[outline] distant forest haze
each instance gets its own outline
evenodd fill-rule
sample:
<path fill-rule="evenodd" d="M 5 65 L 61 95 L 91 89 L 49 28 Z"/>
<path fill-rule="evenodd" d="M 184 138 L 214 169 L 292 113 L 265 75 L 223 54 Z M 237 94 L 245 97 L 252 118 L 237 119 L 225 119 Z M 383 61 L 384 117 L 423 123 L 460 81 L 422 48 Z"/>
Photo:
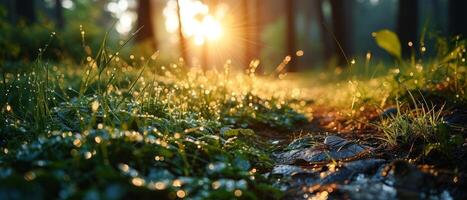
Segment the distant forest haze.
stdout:
<path fill-rule="evenodd" d="M 12 26 L 43 26 L 42 22 L 49 23 L 48 30 L 57 32 L 60 37 L 77 37 L 72 40 L 80 40 L 80 35 L 71 31 L 77 30 L 79 26 L 87 32 L 94 32 L 97 36 L 111 28 L 114 22 L 116 31 L 110 35 L 113 40 L 118 41 L 138 30 L 134 42 L 143 54 L 150 54 L 158 49 L 165 58 L 182 58 L 187 65 L 221 66 L 229 59 L 237 66 L 247 67 L 250 62 L 259 59 L 262 67 L 272 69 L 284 60 L 288 62 L 288 71 L 294 71 L 321 68 L 331 65 L 348 66 L 352 60 L 362 57 L 369 53 L 380 60 L 387 60 L 388 56 L 378 49 L 371 37 L 371 33 L 385 28 L 397 32 L 402 43 L 403 57 L 409 57 L 413 51 L 420 52 L 418 48 L 411 48 L 409 44 L 419 48 L 421 42 L 428 47 L 436 37 L 453 38 L 458 35 L 467 35 L 467 1 L 457 0 L 314 0 L 152 0 L 0 0 L 3 22 Z M 36 45 L 44 45 L 38 35 Z M 63 44 L 61 45 L 66 48 L 73 48 Z"/>

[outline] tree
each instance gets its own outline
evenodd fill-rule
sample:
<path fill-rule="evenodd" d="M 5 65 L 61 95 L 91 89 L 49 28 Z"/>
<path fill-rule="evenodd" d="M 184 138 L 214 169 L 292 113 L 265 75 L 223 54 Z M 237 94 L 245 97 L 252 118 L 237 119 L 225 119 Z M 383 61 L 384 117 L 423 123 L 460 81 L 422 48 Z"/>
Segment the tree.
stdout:
<path fill-rule="evenodd" d="M 157 49 L 157 39 L 156 39 L 154 30 L 153 26 L 154 26 L 153 22 L 155 21 L 154 17 L 151 13 L 152 7 L 152 0 L 139 0 L 138 2 L 137 13 L 138 17 L 137 18 L 137 27 L 142 29 L 137 33 L 136 40 L 139 42 L 149 42 L 152 49 Z"/>
<path fill-rule="evenodd" d="M 411 42 L 415 45 L 418 37 L 418 8 L 418 0 L 399 0 L 397 31 L 402 45 L 402 55 L 406 58 L 411 56 L 411 49 L 407 43 Z"/>
<path fill-rule="evenodd" d="M 63 11 L 62 0 L 55 0 L 55 11 L 57 27 L 60 29 L 63 29 L 64 27 L 64 22 Z"/>
<path fill-rule="evenodd" d="M 242 32 L 244 43 L 244 57 L 246 65 L 247 68 L 249 64 L 252 58 L 251 53 L 251 44 L 250 46 L 251 38 L 251 32 L 250 28 L 251 28 L 249 12 L 249 7 L 248 0 L 242 0 L 241 3 L 242 16 L 243 16 L 242 20 L 243 24 L 242 28 Z"/>
<path fill-rule="evenodd" d="M 12 0 L 11 4 L 12 3 L 14 7 L 14 13 L 12 17 L 13 21 L 22 20 L 23 20 L 27 23 L 32 23 L 36 22 L 36 21 L 35 0 L 23 0 L 19 1 L 15 0 Z"/>
<path fill-rule="evenodd" d="M 256 22 L 255 26 L 256 28 L 255 33 L 256 51 L 256 57 L 259 58 L 260 52 L 262 47 L 261 42 L 261 33 L 263 29 L 262 30 L 263 19 L 262 15 L 263 11 L 262 7 L 264 3 L 262 0 L 255 0 L 256 16 L 255 22 Z"/>
<path fill-rule="evenodd" d="M 462 35 L 464 38 L 467 37 L 467 25 L 466 21 L 467 17 L 467 1 L 463 0 L 449 0 L 449 34 L 452 35 Z"/>
<path fill-rule="evenodd" d="M 320 31 L 321 42 L 323 46 L 323 54 L 324 60 L 329 61 L 331 58 L 333 53 L 333 49 L 330 41 L 328 35 L 330 35 L 330 34 L 327 30 L 326 23 L 322 7 L 323 7 L 323 0 L 315 0 L 313 1 L 312 1 L 315 8 L 317 19 L 321 26 Z"/>
<path fill-rule="evenodd" d="M 265 3 L 261 0 L 255 0 L 255 10 L 256 8 L 255 15 L 256 13 L 255 22 L 255 29 L 254 34 L 255 48 L 254 57 L 257 59 L 261 58 L 260 57 L 261 51 L 262 49 L 261 34 L 263 30 L 262 23 L 263 25 L 263 11 L 262 7 L 264 4 Z M 261 67 L 259 66 L 257 66 L 256 71 L 258 73 L 263 73 L 263 71 Z"/>
<path fill-rule="evenodd" d="M 352 6 L 351 1 L 334 0 L 330 0 L 331 7 L 332 11 L 332 24 L 333 32 L 335 39 L 335 53 L 338 57 L 338 65 L 343 66 L 349 65 L 349 61 L 347 55 L 352 54 L 351 34 L 352 12 L 351 14 Z"/>
<path fill-rule="evenodd" d="M 178 23 L 179 27 L 178 28 L 179 40 L 181 56 L 184 60 L 184 62 L 188 65 L 190 65 L 190 63 L 188 59 L 188 55 L 186 46 L 186 42 L 183 31 L 183 25 L 181 15 L 181 8 L 180 1 L 178 0 L 176 0 L 177 6 L 177 11 Z"/>
<path fill-rule="evenodd" d="M 296 48 L 295 44 L 296 40 L 295 35 L 296 37 L 295 22 L 295 14 L 294 10 L 295 6 L 295 0 L 286 0 L 285 2 L 286 16 L 286 41 L 287 55 L 292 57 L 293 58 L 295 54 Z M 288 64 L 288 71 L 292 72 L 297 71 L 294 59 L 293 60 L 292 58 Z"/>

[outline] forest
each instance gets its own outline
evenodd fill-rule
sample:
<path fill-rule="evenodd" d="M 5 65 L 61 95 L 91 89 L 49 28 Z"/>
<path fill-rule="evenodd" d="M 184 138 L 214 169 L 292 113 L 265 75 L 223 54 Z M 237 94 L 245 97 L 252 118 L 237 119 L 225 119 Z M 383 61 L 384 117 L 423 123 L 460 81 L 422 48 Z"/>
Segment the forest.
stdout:
<path fill-rule="evenodd" d="M 467 199 L 467 1 L 463 0 L 0 0 L 0 199 L 84 199 L 88 200 L 127 199 L 300 199 L 314 200 L 335 199 L 377 200 L 416 199 Z"/>

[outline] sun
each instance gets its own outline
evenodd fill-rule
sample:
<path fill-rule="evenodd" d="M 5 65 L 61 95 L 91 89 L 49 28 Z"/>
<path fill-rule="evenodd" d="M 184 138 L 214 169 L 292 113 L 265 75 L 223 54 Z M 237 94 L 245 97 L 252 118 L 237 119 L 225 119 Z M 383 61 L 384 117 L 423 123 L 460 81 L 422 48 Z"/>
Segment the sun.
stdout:
<path fill-rule="evenodd" d="M 183 31 L 184 36 L 193 40 L 194 44 L 198 45 L 202 45 L 207 42 L 216 41 L 222 38 L 224 32 L 223 27 L 220 21 L 218 16 L 212 14 L 209 9 L 208 5 L 204 4 L 200 1 L 194 0 L 179 0 L 180 6 L 181 15 Z M 163 11 L 163 14 L 165 18 L 165 27 L 169 33 L 175 33 L 179 29 L 178 22 L 177 9 L 177 5 L 175 0 L 170 0 L 167 4 Z"/>

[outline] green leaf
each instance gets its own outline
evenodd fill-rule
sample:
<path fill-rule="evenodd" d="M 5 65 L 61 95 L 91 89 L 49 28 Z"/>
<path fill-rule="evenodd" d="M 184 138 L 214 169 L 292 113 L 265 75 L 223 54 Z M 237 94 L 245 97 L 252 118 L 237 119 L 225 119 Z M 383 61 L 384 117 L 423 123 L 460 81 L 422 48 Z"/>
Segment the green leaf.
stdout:
<path fill-rule="evenodd" d="M 396 33 L 386 29 L 378 31 L 372 34 L 374 37 L 376 41 L 377 45 L 386 51 L 393 56 L 400 60 L 401 60 L 401 46 L 400 41 Z"/>

